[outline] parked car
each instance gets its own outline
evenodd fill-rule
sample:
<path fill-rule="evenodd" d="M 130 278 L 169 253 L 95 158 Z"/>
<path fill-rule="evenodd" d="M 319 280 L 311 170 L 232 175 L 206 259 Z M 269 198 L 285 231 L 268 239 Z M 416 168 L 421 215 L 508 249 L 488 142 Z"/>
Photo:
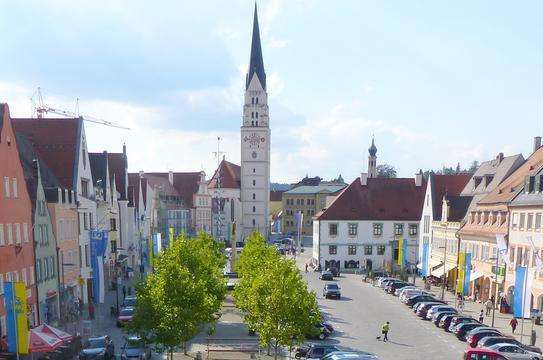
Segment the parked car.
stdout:
<path fill-rule="evenodd" d="M 324 340 L 325 339 L 331 335 L 331 333 L 326 326 L 325 326 L 321 323 L 319 323 L 315 325 L 313 329 L 310 333 L 306 334 L 306 338 L 314 340 L 316 339 L 320 340 Z"/>
<path fill-rule="evenodd" d="M 483 348 L 469 348 L 465 351 L 463 359 L 466 360 L 509 360 L 494 350 Z"/>
<path fill-rule="evenodd" d="M 105 336 L 89 338 L 85 343 L 82 350 L 79 354 L 79 360 L 85 360 L 90 359 L 105 360 L 114 359 L 115 355 L 115 349 L 114 345 L 109 336 Z"/>
<path fill-rule="evenodd" d="M 328 323 L 324 322 L 321 322 L 316 325 L 324 327 L 331 333 L 335 332 L 334 331 L 334 329 L 332 325 Z"/>
<path fill-rule="evenodd" d="M 487 326 L 478 322 L 466 322 L 468 323 L 463 323 L 459 324 L 454 328 L 453 332 L 460 341 L 466 341 L 466 334 L 470 331 L 476 328 L 484 327 L 488 327 Z"/>
<path fill-rule="evenodd" d="M 478 321 L 470 317 L 459 315 L 454 317 L 451 320 L 448 328 L 446 328 L 446 331 L 451 332 L 455 326 L 456 327 L 459 323 L 468 322 L 476 322 Z"/>
<path fill-rule="evenodd" d="M 478 347 L 489 347 L 495 344 L 501 344 L 505 343 L 517 345 L 526 350 L 541 354 L 541 349 L 537 347 L 533 346 L 525 345 L 521 343 L 517 340 L 511 337 L 499 336 L 488 336 L 490 337 L 485 337 L 479 340 Z"/>
<path fill-rule="evenodd" d="M 145 344 L 138 336 L 132 336 L 127 338 L 125 343 L 122 348 L 121 357 L 122 360 L 136 359 L 141 360 L 147 360 L 151 358 L 151 352 L 150 347 Z"/>
<path fill-rule="evenodd" d="M 416 295 L 411 297 L 406 301 L 406 305 L 412 307 L 417 303 L 421 302 L 434 301 L 438 301 L 433 296 L 427 295 Z"/>
<path fill-rule="evenodd" d="M 397 279 L 392 277 L 386 276 L 382 276 L 384 277 L 378 277 L 380 278 L 376 279 L 376 286 L 381 287 L 382 283 L 388 280 L 395 280 Z"/>
<path fill-rule="evenodd" d="M 496 351 L 501 354 L 505 356 L 510 360 L 540 360 L 542 359 L 541 355 L 535 352 L 529 351 L 517 345 L 508 343 L 498 343 L 500 344 L 495 344 L 488 347 L 488 348 Z"/>
<path fill-rule="evenodd" d="M 331 271 L 325 270 L 326 271 L 322 271 L 319 277 L 322 280 L 328 281 L 332 281 L 334 280 L 333 275 Z"/>
<path fill-rule="evenodd" d="M 417 310 L 416 314 L 423 319 L 426 319 L 427 314 L 430 309 L 437 306 L 441 306 L 442 304 L 443 303 L 433 302 L 428 302 L 423 305 L 419 306 Z"/>
<path fill-rule="evenodd" d="M 358 351 L 354 352 L 346 351 L 337 351 L 339 352 L 334 352 L 327 355 L 322 358 L 322 360 L 378 360 L 378 357 L 374 354 L 368 352 Z"/>
<path fill-rule="evenodd" d="M 136 301 L 137 299 L 135 295 L 129 295 L 124 298 L 124 299 L 121 306 L 122 308 L 127 307 L 135 307 L 136 305 Z"/>
<path fill-rule="evenodd" d="M 407 303 L 407 300 L 412 297 L 415 296 L 422 295 L 433 296 L 432 294 L 423 290 L 419 289 L 408 289 L 404 291 L 403 291 L 400 296 L 400 301 L 403 303 Z"/>
<path fill-rule="evenodd" d="M 331 271 L 334 277 L 339 277 L 340 275 L 340 269 L 336 267 L 331 267 L 328 269 L 327 270 Z"/>
<path fill-rule="evenodd" d="M 399 281 L 398 279 L 394 278 L 389 278 L 381 281 L 379 285 L 382 289 L 385 289 L 386 287 L 391 282 L 395 281 Z"/>
<path fill-rule="evenodd" d="M 457 312 L 457 311 L 453 306 L 447 305 L 437 305 L 439 306 L 435 306 L 428 310 L 426 317 L 427 320 L 431 320 L 432 319 L 434 314 L 441 312 Z"/>
<path fill-rule="evenodd" d="M 476 328 L 467 333 L 466 338 L 466 342 L 469 344 L 467 345 L 474 348 L 476 347 L 479 340 L 485 337 L 492 336 L 502 336 L 501 332 L 499 330 L 492 328 Z"/>
<path fill-rule="evenodd" d="M 407 286 L 399 288 L 397 288 L 394 294 L 396 296 L 401 296 L 404 291 L 409 290 L 421 290 L 415 286 L 411 284 L 408 284 Z"/>
<path fill-rule="evenodd" d="M 117 319 L 117 327 L 121 327 L 131 322 L 133 318 L 135 310 L 135 308 L 133 307 L 125 307 L 120 310 L 119 315 Z"/>
<path fill-rule="evenodd" d="M 299 347 L 295 353 L 295 358 L 299 359 L 301 358 L 308 359 L 320 359 L 326 355 L 332 352 L 339 351 L 337 347 L 333 345 L 321 344 L 309 344 L 311 345 Z"/>
<path fill-rule="evenodd" d="M 327 299 L 329 298 L 333 298 L 340 299 L 341 297 L 341 293 L 339 285 L 336 283 L 329 283 L 324 286 L 323 293 L 323 297 Z"/>
<path fill-rule="evenodd" d="M 401 282 L 397 282 L 390 284 L 387 290 L 389 291 L 387 292 L 394 295 L 397 289 L 400 289 L 407 286 L 409 286 L 412 284 Z"/>
<path fill-rule="evenodd" d="M 437 326 L 439 326 L 441 319 L 442 319 L 446 316 L 451 315 L 457 315 L 457 312 L 455 311 L 444 311 L 440 312 L 435 312 L 432 318 L 432 322 Z"/>
<path fill-rule="evenodd" d="M 459 315 L 457 314 L 450 314 L 452 315 L 447 315 L 443 316 L 439 323 L 438 327 L 445 329 L 445 331 L 448 331 L 448 329 L 453 318 L 454 318 Z"/>

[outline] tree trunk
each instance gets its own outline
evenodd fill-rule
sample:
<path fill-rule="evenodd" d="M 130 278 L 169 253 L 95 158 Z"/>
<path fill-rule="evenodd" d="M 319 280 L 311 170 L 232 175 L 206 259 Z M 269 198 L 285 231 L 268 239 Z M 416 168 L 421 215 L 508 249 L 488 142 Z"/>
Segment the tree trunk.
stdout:
<path fill-rule="evenodd" d="M 275 341 L 274 348 L 274 359 L 277 360 L 278 352 L 278 341 Z"/>
<path fill-rule="evenodd" d="M 173 360 L 173 348 L 170 348 L 170 352 L 169 350 L 170 356 L 170 360 Z"/>
<path fill-rule="evenodd" d="M 185 342 L 187 341 L 183 342 L 183 345 L 184 355 L 188 355 L 187 350 L 187 342 Z"/>

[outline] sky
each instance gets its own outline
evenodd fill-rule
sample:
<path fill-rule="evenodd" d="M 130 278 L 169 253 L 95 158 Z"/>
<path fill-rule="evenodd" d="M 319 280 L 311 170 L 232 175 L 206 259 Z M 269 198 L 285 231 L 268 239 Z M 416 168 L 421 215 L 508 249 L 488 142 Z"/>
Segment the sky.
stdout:
<path fill-rule="evenodd" d="M 411 177 L 420 169 L 438 169 L 446 165 L 468 167 L 474 161 L 491 160 L 497 153 L 530 155 L 534 135 L 543 135 L 543 49 L 541 45 L 543 29 L 540 25 L 541 2 L 474 1 L 257 0 L 268 89 L 272 138 L 271 181 L 294 182 L 306 175 L 333 179 L 340 173 L 348 182 L 367 169 L 367 150 L 374 135 L 377 148 L 378 164 L 392 164 L 402 177 Z M 86 122 L 89 151 L 120 152 L 126 142 L 130 171 L 206 171 L 210 176 L 216 166 L 217 137 L 221 138 L 220 147 L 229 161 L 240 163 L 240 131 L 244 82 L 249 59 L 254 1 L 243 0 L 171 1 L 108 0 L 25 0 L 0 2 L 0 102 L 8 102 L 13 117 L 30 117 L 33 109 L 31 98 L 39 86 L 47 105 L 73 112 L 78 98 L 80 114 L 112 121 L 132 128 L 127 131 Z"/>

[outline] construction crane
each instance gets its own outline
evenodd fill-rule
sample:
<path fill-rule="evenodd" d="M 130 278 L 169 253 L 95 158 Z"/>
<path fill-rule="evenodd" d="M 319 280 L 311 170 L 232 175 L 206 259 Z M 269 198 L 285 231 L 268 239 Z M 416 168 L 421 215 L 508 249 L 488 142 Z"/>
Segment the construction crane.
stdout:
<path fill-rule="evenodd" d="M 127 130 L 130 130 L 130 128 L 105 120 L 88 116 L 83 116 L 79 114 L 78 109 L 78 100 L 76 107 L 76 112 L 59 109 L 46 105 L 43 100 L 40 87 L 38 87 L 36 91 L 30 99 L 33 105 L 33 115 L 36 114 L 36 117 L 40 119 L 44 117 L 47 113 L 51 113 L 59 115 L 73 118 L 77 118 L 81 117 L 85 121 L 86 121 L 103 125 Z M 36 104 L 35 98 L 37 98 L 37 102 Z"/>

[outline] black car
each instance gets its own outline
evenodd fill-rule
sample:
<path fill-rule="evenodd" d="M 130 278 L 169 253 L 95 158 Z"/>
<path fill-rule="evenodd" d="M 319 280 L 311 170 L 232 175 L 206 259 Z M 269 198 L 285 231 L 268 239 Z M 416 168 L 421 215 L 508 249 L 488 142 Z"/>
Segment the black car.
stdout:
<path fill-rule="evenodd" d="M 89 338 L 83 347 L 79 355 L 79 359 L 84 360 L 91 359 L 104 360 L 115 359 L 115 350 L 114 345 L 109 336 L 103 336 L 99 337 Z"/>
<path fill-rule="evenodd" d="M 300 359 L 298 358 L 315 359 L 320 359 L 327 354 L 336 351 L 340 351 L 337 347 L 333 345 L 319 344 L 311 344 L 308 346 L 304 346 L 297 349 L 295 353 L 295 358 Z"/>
<path fill-rule="evenodd" d="M 401 281 L 395 281 L 397 282 L 393 282 L 389 283 L 387 287 L 385 288 L 386 292 L 391 293 L 389 294 L 394 294 L 395 290 L 406 286 L 411 285 L 411 284 Z"/>
<path fill-rule="evenodd" d="M 450 324 L 454 317 L 458 316 L 458 314 L 452 314 L 450 315 L 445 315 L 440 321 L 438 326 L 448 331 Z"/>
<path fill-rule="evenodd" d="M 416 295 L 411 297 L 407 300 L 406 305 L 412 307 L 417 303 L 422 302 L 437 301 L 439 301 L 432 296 L 428 295 Z"/>
<path fill-rule="evenodd" d="M 328 323 L 322 322 L 321 322 L 317 324 L 317 326 L 321 326 L 326 328 L 330 333 L 333 333 L 334 331 L 334 329 L 332 325 Z"/>
<path fill-rule="evenodd" d="M 490 337 L 485 337 L 480 340 L 477 345 L 479 347 L 488 347 L 500 343 L 504 343 L 517 345 L 525 350 L 533 352 L 542 353 L 540 348 L 535 346 L 531 346 L 525 345 L 521 343 L 517 340 L 513 338 L 509 337 L 501 336 L 488 336 Z"/>
<path fill-rule="evenodd" d="M 455 330 L 455 334 L 458 339 L 462 341 L 466 341 L 466 336 L 468 332 L 474 329 L 483 327 L 487 327 L 486 325 L 476 322 L 466 322 L 468 323 L 463 323 L 459 325 L 458 326 Z"/>
<path fill-rule="evenodd" d="M 324 286 L 323 293 L 323 297 L 327 299 L 329 298 L 333 298 L 340 299 L 341 297 L 341 293 L 339 285 L 336 283 L 329 283 Z"/>
<path fill-rule="evenodd" d="M 124 298 L 124 299 L 121 306 L 122 308 L 127 307 L 132 307 L 136 306 L 136 302 L 137 298 L 136 295 L 129 295 Z"/>
<path fill-rule="evenodd" d="M 457 313 L 456 312 L 448 311 L 442 311 L 444 312 L 439 312 L 433 315 L 432 322 L 437 326 L 439 326 L 440 321 L 446 316 L 449 315 L 457 315 Z"/>
<path fill-rule="evenodd" d="M 330 267 L 330 268 L 326 270 L 328 270 L 332 273 L 334 277 L 338 277 L 340 276 L 340 272 L 339 268 L 335 267 Z"/>
<path fill-rule="evenodd" d="M 326 326 L 325 326 L 321 323 L 319 323 L 314 326 L 310 333 L 306 334 L 306 338 L 311 339 L 316 339 L 323 340 L 330 336 L 332 334 L 331 333 Z"/>
<path fill-rule="evenodd" d="M 332 281 L 334 280 L 333 275 L 331 271 L 325 270 L 326 271 L 322 271 L 320 275 L 320 279 L 326 281 Z"/>

